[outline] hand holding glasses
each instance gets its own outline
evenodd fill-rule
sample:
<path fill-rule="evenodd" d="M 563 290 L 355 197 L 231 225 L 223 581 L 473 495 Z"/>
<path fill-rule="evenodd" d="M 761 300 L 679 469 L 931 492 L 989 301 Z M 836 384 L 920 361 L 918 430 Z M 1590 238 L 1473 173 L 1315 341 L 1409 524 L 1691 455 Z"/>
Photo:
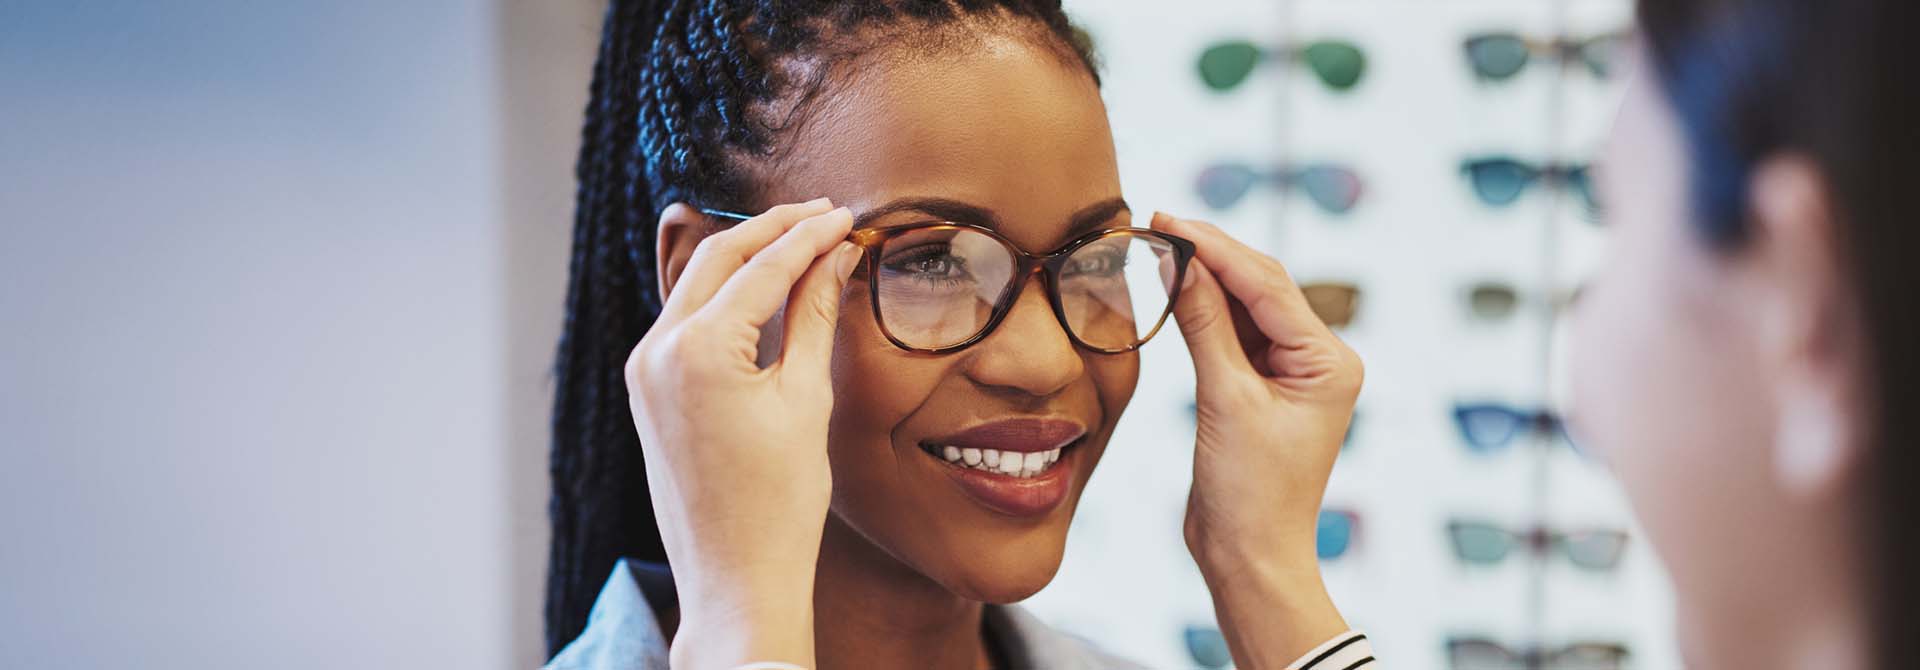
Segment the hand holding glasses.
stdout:
<path fill-rule="evenodd" d="M 1171 234 L 1143 228 L 1111 228 L 1092 231 L 1049 253 L 1032 255 L 988 227 L 944 221 L 924 222 L 853 230 L 847 238 L 863 251 L 871 305 L 882 332 L 897 348 L 927 354 L 955 353 L 985 338 L 1006 317 L 1031 277 L 1040 273 L 1053 312 L 1074 345 L 1096 353 L 1121 353 L 1136 350 L 1160 330 L 1180 292 L 1188 263 L 1195 253 L 1193 243 Z M 721 210 L 701 209 L 710 216 L 746 222 L 751 217 Z"/>

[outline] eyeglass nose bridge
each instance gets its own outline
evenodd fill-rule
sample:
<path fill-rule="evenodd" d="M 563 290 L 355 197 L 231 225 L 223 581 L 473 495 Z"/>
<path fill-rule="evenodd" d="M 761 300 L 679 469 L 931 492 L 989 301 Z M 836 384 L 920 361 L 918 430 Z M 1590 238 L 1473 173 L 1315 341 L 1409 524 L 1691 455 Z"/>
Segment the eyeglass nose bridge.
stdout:
<path fill-rule="evenodd" d="M 1035 275 L 1039 275 L 1042 296 L 1062 333 L 1072 346 L 1098 353 L 1110 353 L 1105 350 L 1085 342 L 1073 330 L 1066 314 L 1058 278 L 1063 265 L 1078 246 L 1044 254 L 1034 254 L 1018 248 L 1005 240 L 999 240 L 1014 261 L 1015 268 L 979 333 L 965 342 L 947 349 L 952 350 L 977 344 L 996 332 L 1020 301 L 1021 295 Z"/>
<path fill-rule="evenodd" d="M 1026 288 L 1035 275 L 1039 275 L 1041 294 L 1062 334 L 1072 346 L 1094 351 L 1101 351 L 1083 342 L 1071 327 L 1065 312 L 1058 280 L 1060 269 L 1072 251 L 1063 251 L 1040 255 L 1033 254 L 1011 247 L 1009 252 L 1014 255 L 1017 269 L 997 303 L 997 308 L 983 329 L 980 340 L 995 332 L 1018 305 Z"/>

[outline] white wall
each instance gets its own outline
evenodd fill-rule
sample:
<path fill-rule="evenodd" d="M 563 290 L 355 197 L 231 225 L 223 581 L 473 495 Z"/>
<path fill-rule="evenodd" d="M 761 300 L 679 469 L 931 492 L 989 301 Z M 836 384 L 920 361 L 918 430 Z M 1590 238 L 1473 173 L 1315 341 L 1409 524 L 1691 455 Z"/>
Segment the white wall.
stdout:
<path fill-rule="evenodd" d="M 0 3 L 0 380 L 0 668 L 525 668 L 539 661 L 538 579 L 543 566 L 545 368 L 557 329 L 567 227 L 568 162 L 587 73 L 581 64 L 548 82 L 536 68 L 502 68 L 501 37 L 579 32 L 583 42 L 548 59 L 591 54 L 594 26 L 577 20 L 586 4 L 464 1 L 268 3 L 228 0 Z M 502 106 L 503 88 L 545 97 Z M 509 31 L 496 22 L 500 14 L 530 19 Z"/>

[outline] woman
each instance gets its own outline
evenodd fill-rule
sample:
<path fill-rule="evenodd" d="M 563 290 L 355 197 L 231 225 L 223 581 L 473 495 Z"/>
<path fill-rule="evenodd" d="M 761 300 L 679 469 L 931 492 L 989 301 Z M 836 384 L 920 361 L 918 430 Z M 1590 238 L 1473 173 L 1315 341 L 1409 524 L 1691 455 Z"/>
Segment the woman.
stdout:
<path fill-rule="evenodd" d="M 1587 290 L 1576 318 L 1575 427 L 1615 469 L 1674 581 L 1684 653 L 1696 668 L 1920 668 L 1920 649 L 1912 644 L 1920 592 L 1913 568 L 1920 565 L 1911 519 L 1920 472 L 1913 448 L 1920 440 L 1920 321 L 1912 193 L 1920 139 L 1910 126 L 1920 115 L 1920 89 L 1908 41 L 1920 11 L 1904 0 L 1642 0 L 1642 65 L 1600 170 L 1616 257 Z"/>
<path fill-rule="evenodd" d="M 717 668 L 764 662 L 828 668 L 1126 667 L 1124 663 L 1049 630 L 1011 604 L 1040 590 L 1057 570 L 1075 505 L 1135 387 L 1138 349 L 1170 311 L 1194 354 L 1200 422 L 1184 538 L 1208 582 L 1233 656 L 1245 667 L 1353 668 L 1371 661 L 1364 639 L 1349 631 L 1322 588 L 1314 551 L 1315 514 L 1362 379 L 1358 359 L 1317 320 L 1280 265 L 1203 224 L 1158 215 L 1141 231 L 1120 193 L 1114 150 L 1091 53 L 1054 2 L 843 1 L 806 3 L 733 1 L 612 2 L 598 62 L 581 160 L 577 230 L 555 426 L 548 630 L 555 668 L 665 667 Z"/>

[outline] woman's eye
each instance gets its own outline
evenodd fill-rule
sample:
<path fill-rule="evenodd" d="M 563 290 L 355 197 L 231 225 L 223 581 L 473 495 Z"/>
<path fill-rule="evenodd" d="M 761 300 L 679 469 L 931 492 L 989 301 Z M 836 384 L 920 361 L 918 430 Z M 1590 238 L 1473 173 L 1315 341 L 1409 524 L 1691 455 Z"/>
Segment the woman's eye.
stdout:
<path fill-rule="evenodd" d="M 1068 264 L 1065 275 L 1110 275 L 1119 273 L 1125 267 L 1125 257 L 1123 253 L 1105 252 L 1076 254 Z"/>
<path fill-rule="evenodd" d="M 928 280 L 941 280 L 963 278 L 967 273 L 965 259 L 954 255 L 945 249 L 926 249 L 912 251 L 900 255 L 884 263 L 885 268 L 893 272 L 911 277 Z"/>

